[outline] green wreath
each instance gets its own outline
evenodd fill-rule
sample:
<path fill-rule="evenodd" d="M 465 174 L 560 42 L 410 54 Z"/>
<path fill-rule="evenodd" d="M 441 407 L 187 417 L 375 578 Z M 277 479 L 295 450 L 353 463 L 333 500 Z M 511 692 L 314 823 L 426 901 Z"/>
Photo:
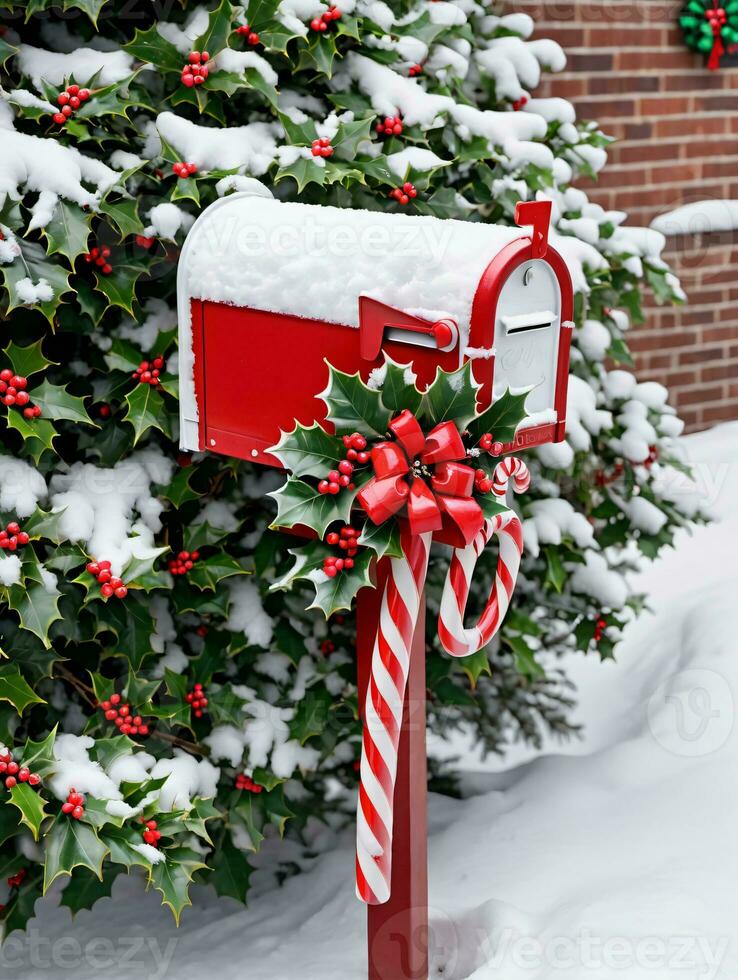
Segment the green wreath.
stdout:
<path fill-rule="evenodd" d="M 686 44 L 690 48 L 709 55 L 707 67 L 712 71 L 720 67 L 720 59 L 728 47 L 738 43 L 738 0 L 730 0 L 722 5 L 719 0 L 689 0 L 680 17 L 680 24 L 684 32 Z"/>

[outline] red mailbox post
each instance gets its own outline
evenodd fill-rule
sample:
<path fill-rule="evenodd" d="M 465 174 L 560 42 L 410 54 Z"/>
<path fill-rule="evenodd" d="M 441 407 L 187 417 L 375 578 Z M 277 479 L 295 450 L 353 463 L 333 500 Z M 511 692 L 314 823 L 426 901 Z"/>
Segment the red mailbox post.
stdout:
<path fill-rule="evenodd" d="M 294 422 L 327 424 L 324 403 L 315 397 L 329 381 L 326 359 L 337 369 L 369 379 L 386 354 L 399 364 L 411 363 L 420 388 L 431 383 L 438 367 L 450 372 L 470 360 L 483 407 L 507 390 L 529 388 L 529 418 L 504 451 L 564 440 L 573 301 L 571 280 L 564 259 L 547 243 L 551 202 L 519 203 L 515 220 L 533 231 L 407 215 L 361 212 L 281 202 L 264 197 L 238 193 L 207 208 L 191 229 L 181 256 L 178 280 L 181 444 L 185 450 L 210 450 L 280 468 L 280 461 L 267 451 Z M 410 660 L 395 783 L 390 897 L 369 905 L 369 973 L 371 980 L 425 980 L 428 969 L 425 712 L 425 613 L 421 594 L 414 634 L 409 637 Z M 377 566 L 378 588 L 359 593 L 357 653 L 361 705 L 368 685 L 385 580 L 391 575 L 389 558 Z"/>

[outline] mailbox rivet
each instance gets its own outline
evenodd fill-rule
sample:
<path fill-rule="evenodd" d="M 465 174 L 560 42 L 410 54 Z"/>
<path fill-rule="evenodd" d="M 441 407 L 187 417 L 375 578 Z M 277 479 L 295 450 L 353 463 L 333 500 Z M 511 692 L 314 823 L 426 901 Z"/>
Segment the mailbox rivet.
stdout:
<path fill-rule="evenodd" d="M 211 446 L 215 446 L 216 444 L 216 440 L 213 438 L 210 439 L 210 444 Z"/>
<path fill-rule="evenodd" d="M 257 449 L 252 449 L 251 454 L 252 457 L 258 457 L 259 453 Z"/>

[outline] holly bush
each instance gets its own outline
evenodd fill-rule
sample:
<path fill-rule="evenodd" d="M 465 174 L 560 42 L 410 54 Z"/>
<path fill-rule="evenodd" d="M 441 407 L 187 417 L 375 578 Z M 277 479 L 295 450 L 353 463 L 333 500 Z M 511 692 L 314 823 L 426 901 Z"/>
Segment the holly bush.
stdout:
<path fill-rule="evenodd" d="M 626 227 L 623 213 L 604 211 L 571 185 L 605 164 L 607 139 L 593 123 L 577 122 L 568 102 L 530 97 L 542 70 L 563 68 L 564 54 L 552 41 L 528 39 L 533 25 L 525 15 L 495 16 L 481 4 L 403 1 L 394 3 L 251 0 L 247 3 L 114 4 L 105 0 L 1 0 L 0 296 L 5 339 L 0 364 L 0 588 L 2 643 L 0 666 L 0 835 L 5 933 L 24 926 L 45 889 L 61 878 L 63 904 L 76 912 L 108 894 L 117 875 L 136 867 L 179 919 L 194 880 L 245 901 L 253 855 L 265 838 L 288 833 L 308 847 L 314 819 L 340 824 L 354 807 L 360 739 L 351 612 L 307 611 L 310 585 L 286 595 L 269 587 L 290 568 L 289 539 L 270 530 L 278 475 L 223 456 L 178 452 L 176 293 L 177 256 L 192 218 L 218 197 L 261 182 L 283 199 L 510 224 L 519 198 L 551 198 L 556 230 L 581 242 L 568 442 L 531 453 L 532 489 L 520 502 L 528 542 L 517 597 L 496 643 L 467 661 L 452 662 L 428 633 L 429 725 L 440 734 L 460 728 L 488 751 L 515 739 L 568 732 L 572 692 L 557 658 L 576 649 L 611 657 L 622 625 L 644 605 L 622 577 L 641 555 L 653 556 L 692 515 L 677 487 L 679 424 L 659 385 L 640 385 L 628 371 L 627 325 L 638 320 L 644 282 L 664 301 L 681 295 L 652 238 Z M 442 554 L 429 572 L 428 601 L 435 608 L 446 571 Z"/>

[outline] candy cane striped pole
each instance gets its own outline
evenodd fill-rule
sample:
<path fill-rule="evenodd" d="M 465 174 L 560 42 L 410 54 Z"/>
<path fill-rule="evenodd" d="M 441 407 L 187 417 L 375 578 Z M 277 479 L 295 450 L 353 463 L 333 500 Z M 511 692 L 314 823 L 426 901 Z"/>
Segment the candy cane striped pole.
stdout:
<path fill-rule="evenodd" d="M 516 514 L 510 509 L 486 521 L 483 527 L 468 546 L 454 550 L 441 601 L 438 627 L 439 637 L 445 650 L 454 657 L 464 657 L 475 653 L 489 642 L 498 630 L 506 614 L 515 586 L 523 549 L 522 525 Z M 476 563 L 480 554 L 491 539 L 496 536 L 499 542 L 499 553 L 494 582 L 487 604 L 477 624 L 469 628 L 464 627 L 464 616 Z M 498 498 L 504 498 L 511 479 L 516 492 L 524 492 L 530 484 L 530 475 L 527 467 L 519 458 L 509 457 L 497 463 L 492 480 L 492 491 Z"/>
<path fill-rule="evenodd" d="M 412 535 L 403 521 L 401 536 L 403 557 L 391 559 L 382 599 L 364 711 L 364 723 L 357 825 L 356 883 L 358 897 L 367 904 L 378 905 L 388 901 L 391 891 L 393 816 L 399 745 L 411 651 L 425 580 L 432 533 Z"/>

